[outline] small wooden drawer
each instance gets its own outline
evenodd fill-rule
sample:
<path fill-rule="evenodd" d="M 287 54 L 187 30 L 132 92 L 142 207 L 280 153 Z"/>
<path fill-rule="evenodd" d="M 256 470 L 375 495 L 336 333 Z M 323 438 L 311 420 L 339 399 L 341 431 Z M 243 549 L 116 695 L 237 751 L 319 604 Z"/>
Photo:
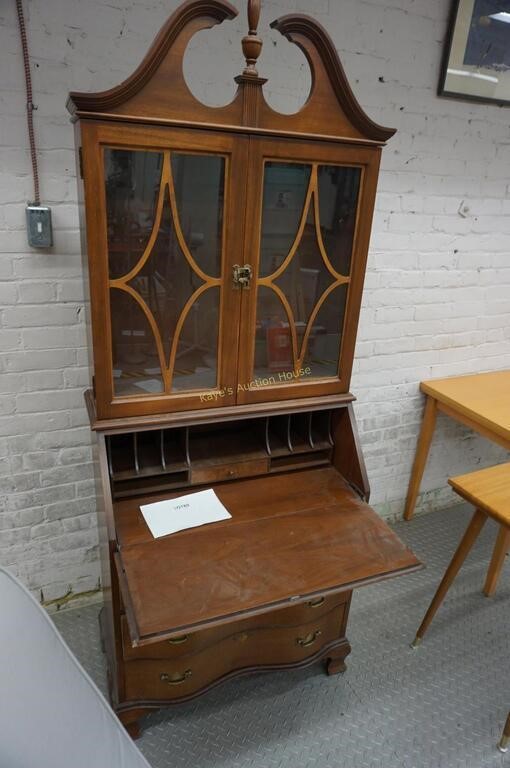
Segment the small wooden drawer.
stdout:
<path fill-rule="evenodd" d="M 219 626 L 192 633 L 188 633 L 169 639 L 143 646 L 133 647 L 131 643 L 126 616 L 121 617 L 123 657 L 126 661 L 146 659 L 177 659 L 181 657 L 195 654 L 220 642 L 230 635 L 235 634 L 238 630 L 238 623 Z"/>
<path fill-rule="evenodd" d="M 192 484 L 206 484 L 228 480 L 265 474 L 268 472 L 269 464 L 267 458 L 227 464 L 192 467 Z"/>
<path fill-rule="evenodd" d="M 324 597 L 313 598 L 307 602 L 246 619 L 191 633 L 148 645 L 132 647 L 126 616 L 121 616 L 123 658 L 127 661 L 147 659 L 175 659 L 202 651 L 215 645 L 227 638 L 243 632 L 255 629 L 276 629 L 286 627 L 295 627 L 317 620 L 348 601 L 351 593 L 347 592 Z"/>
<path fill-rule="evenodd" d="M 335 608 L 349 602 L 352 592 L 349 591 L 327 596 L 317 596 L 301 603 L 266 614 L 267 618 L 271 617 L 272 623 L 277 626 L 295 626 L 315 620 L 327 614 Z M 263 617 L 258 617 L 258 623 L 260 624 Z"/>
<path fill-rule="evenodd" d="M 314 621 L 297 627 L 267 628 L 253 628 L 236 632 L 215 645 L 200 652 L 175 659 L 128 661 L 124 668 L 127 700 L 154 701 L 172 700 L 191 695 L 227 676 L 238 672 L 276 666 L 297 665 L 320 653 L 321 649 L 342 639 L 345 604 Z"/>

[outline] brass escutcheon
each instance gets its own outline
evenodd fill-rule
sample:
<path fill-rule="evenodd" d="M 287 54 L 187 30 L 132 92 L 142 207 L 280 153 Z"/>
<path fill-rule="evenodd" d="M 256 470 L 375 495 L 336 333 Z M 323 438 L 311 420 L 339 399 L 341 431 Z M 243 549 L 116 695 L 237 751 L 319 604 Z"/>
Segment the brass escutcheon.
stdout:
<path fill-rule="evenodd" d="M 243 266 L 236 264 L 233 267 L 233 283 L 235 288 L 249 289 L 250 285 L 253 275 L 253 271 L 251 265 L 246 264 Z"/>

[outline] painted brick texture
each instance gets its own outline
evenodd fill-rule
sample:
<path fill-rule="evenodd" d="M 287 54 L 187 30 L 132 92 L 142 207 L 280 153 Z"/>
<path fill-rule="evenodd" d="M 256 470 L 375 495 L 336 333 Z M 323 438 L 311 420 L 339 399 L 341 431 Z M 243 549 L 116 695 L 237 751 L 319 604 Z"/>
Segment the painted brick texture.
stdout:
<path fill-rule="evenodd" d="M 423 405 L 418 389 L 420 379 L 510 367 L 510 134 L 508 109 L 439 99 L 436 90 L 450 1 L 441 0 L 265 0 L 261 25 L 291 10 L 310 13 L 321 21 L 332 35 L 358 99 L 372 119 L 399 129 L 384 152 L 351 390 L 358 396 L 356 411 L 376 508 L 387 517 L 402 511 Z M 83 314 L 84 291 L 80 259 L 73 133 L 64 104 L 69 90 L 98 90 L 116 85 L 136 67 L 166 17 L 177 5 L 176 0 L 25 0 L 35 99 L 35 119 L 43 201 L 52 207 L 55 245 L 49 252 L 30 251 L 25 240 L 24 208 L 32 193 L 26 130 L 23 70 L 14 3 L 3 3 L 0 12 L 0 350 L 0 563 L 12 566 L 30 588 L 47 600 L 96 588 L 99 576 L 90 440 L 82 394 L 89 381 Z M 238 21 L 196 36 L 185 59 L 185 73 L 196 94 L 209 104 L 227 103 L 234 91 L 232 79 L 242 68 L 239 36 L 246 32 L 244 0 L 234 0 L 242 12 Z M 505 459 L 504 452 L 441 417 L 419 501 L 421 512 L 455 502 L 445 483 L 448 475 Z M 310 81 L 307 65 L 300 52 L 271 30 L 260 61 L 260 72 L 270 77 L 266 96 L 274 107 L 291 113 L 306 98 Z"/>

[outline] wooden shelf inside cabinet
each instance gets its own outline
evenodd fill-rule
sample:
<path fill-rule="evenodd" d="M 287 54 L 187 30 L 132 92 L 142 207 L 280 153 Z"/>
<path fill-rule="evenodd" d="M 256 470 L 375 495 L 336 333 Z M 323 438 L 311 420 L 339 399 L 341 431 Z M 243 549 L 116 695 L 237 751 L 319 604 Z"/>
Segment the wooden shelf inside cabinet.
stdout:
<path fill-rule="evenodd" d="M 170 430 L 159 430 L 121 434 L 106 437 L 106 446 L 108 461 L 108 467 L 112 485 L 112 492 L 116 498 L 132 495 L 138 492 L 146 493 L 150 487 L 154 491 L 186 485 L 189 481 L 190 462 L 189 457 L 189 436 L 187 428 Z"/>
<path fill-rule="evenodd" d="M 261 420 L 251 419 L 229 424 L 211 425 L 191 429 L 190 436 L 190 457 L 192 466 L 206 466 L 259 459 L 267 457 L 265 445 L 264 426 Z"/>
<path fill-rule="evenodd" d="M 189 466 L 188 435 L 186 430 L 158 430 L 139 433 L 135 432 L 106 438 L 110 472 L 111 477 L 114 482 L 133 478 L 133 476 L 146 477 L 187 470 Z"/>
<path fill-rule="evenodd" d="M 239 478 L 327 464 L 331 463 L 333 443 L 331 431 L 334 410 L 328 409 L 321 411 L 304 412 L 240 419 L 235 422 L 195 425 L 157 430 L 147 430 L 106 436 L 108 463 L 114 498 L 194 486 Z"/>
<path fill-rule="evenodd" d="M 267 424 L 267 434 L 268 450 L 270 457 L 270 471 L 275 472 L 325 464 L 331 461 L 333 441 L 331 434 L 332 410 L 289 414 L 278 417 L 269 418 Z"/>

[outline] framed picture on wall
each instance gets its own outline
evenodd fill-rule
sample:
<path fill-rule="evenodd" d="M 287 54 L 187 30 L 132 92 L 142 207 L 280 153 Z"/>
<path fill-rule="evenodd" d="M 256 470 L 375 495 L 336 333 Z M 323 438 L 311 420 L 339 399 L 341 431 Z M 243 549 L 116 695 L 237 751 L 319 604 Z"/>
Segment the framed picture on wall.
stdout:
<path fill-rule="evenodd" d="M 439 87 L 439 95 L 483 102 L 493 102 L 503 105 L 510 105 L 510 0 L 454 0 L 450 22 Z"/>

